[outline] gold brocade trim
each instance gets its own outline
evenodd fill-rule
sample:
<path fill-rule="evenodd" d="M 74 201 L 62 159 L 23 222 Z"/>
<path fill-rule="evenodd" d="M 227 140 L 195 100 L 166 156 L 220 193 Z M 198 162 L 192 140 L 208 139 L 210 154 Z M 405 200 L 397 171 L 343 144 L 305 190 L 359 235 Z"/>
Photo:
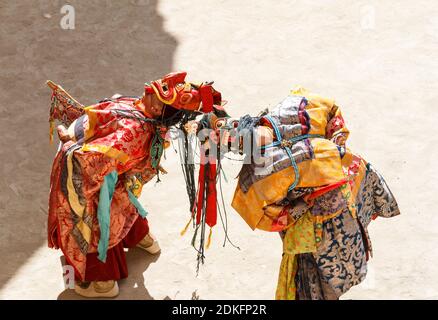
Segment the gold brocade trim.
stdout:
<path fill-rule="evenodd" d="M 81 218 L 82 218 L 85 210 L 84 206 L 80 204 L 79 199 L 79 198 L 74 187 L 72 178 L 73 172 L 73 168 L 72 157 L 74 152 L 70 152 L 67 157 L 67 169 L 68 173 L 67 182 L 68 197 L 69 203 L 74 212 Z"/>
<path fill-rule="evenodd" d="M 77 225 L 76 226 L 82 235 L 85 241 L 89 244 L 91 239 L 91 228 L 81 219 Z"/>
<path fill-rule="evenodd" d="M 113 158 L 124 164 L 129 160 L 129 156 L 125 153 L 122 151 L 113 148 L 109 146 L 101 145 L 97 145 L 85 144 L 81 147 L 83 151 L 93 151 L 102 153 L 109 157 Z"/>

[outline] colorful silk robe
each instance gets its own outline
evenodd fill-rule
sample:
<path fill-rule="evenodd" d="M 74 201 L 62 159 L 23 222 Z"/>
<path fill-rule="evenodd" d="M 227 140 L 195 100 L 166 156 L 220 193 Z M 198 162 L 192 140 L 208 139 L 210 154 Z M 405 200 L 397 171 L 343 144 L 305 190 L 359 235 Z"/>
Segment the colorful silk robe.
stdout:
<path fill-rule="evenodd" d="M 105 101 L 86 108 L 84 114 L 74 121 L 68 130 L 73 138 L 68 142 L 61 144 L 53 163 L 50 188 L 48 227 L 48 246 L 55 248 L 61 248 L 69 264 L 73 266 L 80 278 L 84 278 L 87 253 L 97 252 L 103 226 L 99 224 L 97 212 L 99 204 L 99 196 L 107 197 L 109 209 L 107 225 L 107 249 L 116 245 L 124 238 L 139 215 L 141 210 L 132 195 L 138 195 L 142 184 L 148 181 L 157 173 L 152 166 L 150 154 L 151 144 L 157 135 L 164 136 L 166 130 L 156 128 L 152 122 L 138 121 L 133 115 L 145 116 L 135 103 L 135 98 L 121 98 Z M 108 180 L 113 182 L 112 190 L 108 190 Z M 105 190 L 108 194 L 102 195 Z"/>
<path fill-rule="evenodd" d="M 377 217 L 391 217 L 399 214 L 397 203 L 382 177 L 369 163 L 344 146 L 349 134 L 339 107 L 333 101 L 311 93 L 302 88 L 296 88 L 286 99 L 260 120 L 258 125 L 264 125 L 273 129 L 276 142 L 269 148 L 265 148 L 263 156 L 271 160 L 266 162 L 260 161 L 244 165 L 241 170 L 232 205 L 252 229 L 281 232 L 283 240 L 283 258 L 281 264 L 276 299 L 337 299 L 351 287 L 359 283 L 365 278 L 367 261 L 372 249 L 367 227 L 371 220 Z"/>

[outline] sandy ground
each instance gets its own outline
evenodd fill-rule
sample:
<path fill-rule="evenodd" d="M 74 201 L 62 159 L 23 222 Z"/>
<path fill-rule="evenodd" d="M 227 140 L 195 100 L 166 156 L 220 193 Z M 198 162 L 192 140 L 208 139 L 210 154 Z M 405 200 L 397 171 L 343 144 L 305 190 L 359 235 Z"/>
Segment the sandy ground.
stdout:
<path fill-rule="evenodd" d="M 437 137 L 435 131 L 438 115 L 436 106 L 438 87 L 438 4 L 433 1 L 320 1 L 239 1 L 182 1 L 160 0 L 104 1 L 68 1 L 76 10 L 75 30 L 63 30 L 60 26 L 62 1 L 0 1 L 0 155 L 2 160 L 0 168 L 0 299 L 73 299 L 78 298 L 63 286 L 59 252 L 46 248 L 46 217 L 50 167 L 56 147 L 48 144 L 48 117 L 50 93 L 43 83 L 47 78 L 59 82 L 79 100 L 87 104 L 116 93 L 141 94 L 142 83 L 174 70 L 187 70 L 192 80 L 214 80 L 228 102 L 231 115 L 253 114 L 280 101 L 294 84 L 301 84 L 317 92 L 336 98 L 351 131 L 349 146 L 375 165 L 382 172 L 398 200 L 403 215 L 389 220 L 378 219 L 370 227 L 374 250 L 367 279 L 344 296 L 345 299 L 438 299 L 437 249 L 438 217 L 434 203 L 438 189 L 436 177 Z M 176 154 L 170 149 L 163 164 L 170 172 L 159 185 L 152 182 L 145 187 L 141 200 L 150 213 L 150 223 L 162 246 L 161 256 L 153 257 L 133 249 L 127 254 L 131 277 L 121 283 L 121 299 L 273 299 L 281 254 L 281 243 L 277 234 L 253 232 L 233 210 L 229 208 L 230 237 L 240 248 L 222 247 L 223 234 L 218 226 L 213 236 L 213 242 L 199 276 L 195 276 L 195 251 L 190 246 L 190 235 L 178 235 L 189 217 L 185 189 Z M 224 187 L 226 201 L 230 203 L 240 164 L 229 160 L 226 164 L 229 181 Z"/>

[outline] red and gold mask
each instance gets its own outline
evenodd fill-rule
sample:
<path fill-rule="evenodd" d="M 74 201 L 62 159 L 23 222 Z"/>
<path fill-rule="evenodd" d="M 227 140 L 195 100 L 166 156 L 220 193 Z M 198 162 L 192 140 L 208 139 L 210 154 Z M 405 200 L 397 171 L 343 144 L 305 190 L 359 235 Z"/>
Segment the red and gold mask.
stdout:
<path fill-rule="evenodd" d="M 160 101 L 177 109 L 181 110 L 198 111 L 204 113 L 208 113 L 213 111 L 213 108 L 223 110 L 221 103 L 221 94 L 212 87 L 212 82 L 205 82 L 201 84 L 195 84 L 185 81 L 186 72 L 175 72 L 167 75 L 161 79 L 153 81 L 149 84 L 145 84 L 145 94 L 150 94 L 154 93 Z"/>

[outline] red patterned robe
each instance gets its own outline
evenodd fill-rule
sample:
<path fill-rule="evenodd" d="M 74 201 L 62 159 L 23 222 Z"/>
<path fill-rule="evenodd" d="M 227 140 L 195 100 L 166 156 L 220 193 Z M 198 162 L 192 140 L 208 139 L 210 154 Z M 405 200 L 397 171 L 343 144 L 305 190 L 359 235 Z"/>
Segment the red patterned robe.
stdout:
<path fill-rule="evenodd" d="M 48 223 L 48 245 L 52 248 L 60 248 L 64 254 L 68 263 L 74 267 L 76 278 L 82 280 L 116 280 L 118 279 L 91 278 L 87 274 L 91 261 L 97 261 L 96 255 L 100 234 L 99 224 L 97 218 L 97 209 L 99 201 L 99 191 L 107 174 L 117 171 L 118 177 L 110 207 L 110 219 L 107 264 L 116 263 L 122 258 L 122 269 L 126 267 L 123 250 L 123 241 L 127 247 L 134 245 L 148 233 L 147 219 L 139 217 L 138 210 L 129 199 L 128 188 L 135 193 L 133 187 L 141 185 L 151 179 L 157 172 L 152 166 L 150 154 L 151 143 L 157 133 L 162 137 L 165 133 L 165 129 L 155 127 L 154 123 L 131 118 L 132 115 L 148 118 L 136 103 L 137 99 L 121 97 L 117 99 L 102 102 L 84 109 L 85 113 L 72 124 L 68 131 L 74 131 L 74 139 L 62 144 L 54 160 L 51 174 Z M 127 276 L 126 272 L 115 271 L 113 277 L 119 278 Z M 134 225 L 136 230 L 131 230 Z"/>

